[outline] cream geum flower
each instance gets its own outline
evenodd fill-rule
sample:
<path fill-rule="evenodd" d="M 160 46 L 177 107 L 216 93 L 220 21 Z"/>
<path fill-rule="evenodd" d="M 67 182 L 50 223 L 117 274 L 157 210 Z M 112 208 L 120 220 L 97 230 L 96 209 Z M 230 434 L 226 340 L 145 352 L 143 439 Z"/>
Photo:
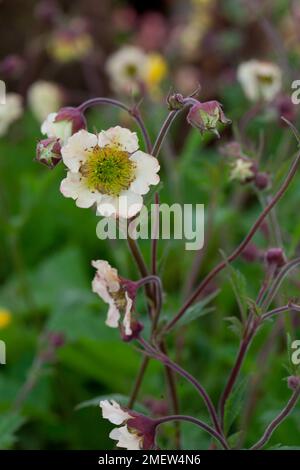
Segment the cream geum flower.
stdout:
<path fill-rule="evenodd" d="M 6 96 L 5 104 L 0 104 L 0 137 L 4 135 L 7 131 L 10 125 L 20 117 L 23 113 L 22 98 L 21 96 L 15 93 L 8 93 Z"/>
<path fill-rule="evenodd" d="M 267 101 L 271 101 L 280 92 L 282 85 L 282 73 L 280 68 L 276 64 L 272 63 L 254 60 L 242 63 L 238 68 L 237 77 L 248 99 L 252 101 L 257 101 L 261 99 Z"/>
<path fill-rule="evenodd" d="M 125 128 L 118 126 L 102 131 L 97 135 L 81 130 L 70 137 L 66 145 L 62 147 L 62 160 L 69 170 L 66 177 L 61 184 L 61 191 L 64 196 L 74 198 L 78 207 L 87 208 L 95 204 L 97 208 L 97 215 L 130 218 L 137 214 L 143 206 L 143 197 L 149 190 L 150 185 L 157 185 L 159 181 L 158 171 L 160 167 L 157 159 L 150 155 L 139 150 L 137 134 Z"/>
<path fill-rule="evenodd" d="M 106 70 L 111 80 L 112 88 L 117 92 L 123 92 L 127 93 L 136 92 L 143 81 L 144 72 L 147 66 L 147 56 L 140 48 L 133 46 L 124 46 L 110 56 L 106 64 Z"/>
<path fill-rule="evenodd" d="M 124 410 L 115 400 L 102 400 L 100 403 L 103 418 L 108 420 L 112 423 L 122 427 L 114 428 L 108 436 L 112 439 L 118 441 L 116 446 L 130 450 L 153 449 L 155 441 L 155 432 L 156 426 L 155 421 L 145 416 L 130 410 Z"/>
<path fill-rule="evenodd" d="M 41 80 L 36 82 L 32 84 L 28 91 L 28 102 L 31 109 L 38 121 L 43 122 L 47 117 L 51 113 L 55 112 L 59 110 L 62 104 L 63 98 L 63 94 L 61 88 L 55 83 Z"/>
<path fill-rule="evenodd" d="M 253 162 L 251 161 L 246 160 L 242 158 L 237 158 L 239 159 L 236 159 L 232 166 L 230 177 L 230 179 L 239 181 L 239 182 L 243 183 L 252 180 L 255 175 L 254 171 L 253 170 Z"/>
<path fill-rule="evenodd" d="M 95 261 L 92 261 L 92 266 L 97 270 L 94 278 L 92 282 L 92 291 L 104 300 L 109 306 L 106 322 L 107 326 L 114 328 L 118 328 L 121 317 L 123 313 L 123 325 L 125 334 L 129 336 L 132 334 L 131 323 L 131 314 L 133 302 L 126 291 L 122 286 L 116 269 L 111 267 L 107 261 L 99 260 Z"/>

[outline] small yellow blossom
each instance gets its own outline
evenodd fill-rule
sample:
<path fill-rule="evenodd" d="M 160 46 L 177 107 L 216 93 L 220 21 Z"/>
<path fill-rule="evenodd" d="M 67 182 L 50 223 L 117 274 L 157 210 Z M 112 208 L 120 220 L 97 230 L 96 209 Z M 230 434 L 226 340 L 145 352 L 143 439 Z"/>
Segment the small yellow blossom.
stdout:
<path fill-rule="evenodd" d="M 12 320 L 12 316 L 10 311 L 4 308 L 0 308 L 0 329 L 2 329 L 9 325 L 10 324 Z"/>
<path fill-rule="evenodd" d="M 168 67 L 166 62 L 160 54 L 156 53 L 148 54 L 148 58 L 145 73 L 145 81 L 149 88 L 154 88 L 159 85 L 159 84 L 166 76 L 168 71 Z"/>
<path fill-rule="evenodd" d="M 82 33 L 76 36 L 70 36 L 62 34 L 57 34 L 52 37 L 49 43 L 48 48 L 49 53 L 57 62 L 66 63 L 81 59 L 87 55 L 91 51 L 93 44 L 91 36 L 87 33 Z"/>

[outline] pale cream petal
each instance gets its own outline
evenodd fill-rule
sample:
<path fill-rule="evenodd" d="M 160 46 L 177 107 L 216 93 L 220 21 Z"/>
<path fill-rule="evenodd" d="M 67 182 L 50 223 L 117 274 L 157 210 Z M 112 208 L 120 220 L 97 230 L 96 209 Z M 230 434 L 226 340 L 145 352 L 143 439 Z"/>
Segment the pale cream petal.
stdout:
<path fill-rule="evenodd" d="M 83 179 L 79 173 L 74 173 L 69 171 L 66 178 L 62 180 L 60 187 L 60 191 L 65 197 L 69 197 L 75 200 L 78 207 L 87 208 L 92 206 L 96 202 L 100 200 L 100 195 L 96 193 L 92 193 L 86 186 Z"/>
<path fill-rule="evenodd" d="M 86 159 L 88 155 L 88 151 L 97 145 L 97 136 L 84 130 L 80 130 L 69 138 L 65 146 L 63 146 L 61 151 L 64 164 L 73 172 L 78 172 L 82 164 Z"/>
<path fill-rule="evenodd" d="M 123 321 L 123 325 L 125 329 L 125 334 L 128 336 L 132 335 L 131 322 L 131 314 L 133 302 L 131 298 L 128 296 L 127 292 L 125 292 L 126 302 L 126 309 Z"/>
<path fill-rule="evenodd" d="M 110 327 L 112 328 L 116 328 L 119 326 L 120 314 L 119 310 L 113 300 L 111 300 L 111 301 L 109 304 L 109 309 L 107 314 L 107 318 L 105 324 Z"/>
<path fill-rule="evenodd" d="M 102 415 L 104 419 L 107 419 L 113 424 L 119 425 L 124 423 L 126 421 L 131 418 L 131 415 L 130 415 L 120 407 L 120 405 L 114 400 L 103 400 L 99 402 L 102 409 Z"/>
<path fill-rule="evenodd" d="M 158 173 L 160 166 L 158 160 L 154 157 L 141 151 L 137 151 L 129 158 L 136 163 L 135 180 L 131 183 L 130 190 L 142 195 L 146 194 L 149 190 L 149 185 L 157 185 L 160 180 Z"/>
<path fill-rule="evenodd" d="M 128 431 L 128 429 L 126 425 L 124 426 L 119 428 L 115 428 L 110 432 L 109 437 L 114 440 L 118 441 L 116 445 L 118 447 L 124 448 L 128 450 L 140 450 L 141 448 L 141 443 L 142 439 L 135 434 Z"/>
<path fill-rule="evenodd" d="M 138 138 L 136 132 L 131 132 L 129 129 L 120 127 L 121 126 L 116 126 L 106 130 L 100 132 L 98 138 L 98 145 L 101 147 L 109 146 L 113 147 L 117 147 L 121 150 L 131 153 L 135 152 L 138 148 Z"/>

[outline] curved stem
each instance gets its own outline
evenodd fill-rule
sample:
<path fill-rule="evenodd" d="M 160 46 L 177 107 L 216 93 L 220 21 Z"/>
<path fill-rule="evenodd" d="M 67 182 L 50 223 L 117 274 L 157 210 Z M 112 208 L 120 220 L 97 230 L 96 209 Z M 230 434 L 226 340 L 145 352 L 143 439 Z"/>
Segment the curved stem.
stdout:
<path fill-rule="evenodd" d="M 248 323 L 244 337 L 241 342 L 236 360 L 230 374 L 224 390 L 221 396 L 219 405 L 222 429 L 224 425 L 224 418 L 225 406 L 228 399 L 233 389 L 242 366 L 247 352 L 254 336 L 256 332 L 259 321 L 254 321 L 252 317 L 248 319 Z"/>
<path fill-rule="evenodd" d="M 119 101 L 114 99 L 102 97 L 93 98 L 82 103 L 78 108 L 81 112 L 85 112 L 89 108 L 95 106 L 104 104 L 105 105 L 109 105 L 120 108 L 128 113 L 135 121 L 139 127 L 142 133 L 147 151 L 150 153 L 152 152 L 152 144 L 147 130 L 143 120 L 137 107 L 131 108 Z"/>
<path fill-rule="evenodd" d="M 158 418 L 156 421 L 156 425 L 158 426 L 165 423 L 172 421 L 183 421 L 190 422 L 196 425 L 216 439 L 217 439 L 224 449 L 228 450 L 230 448 L 229 447 L 222 435 L 218 433 L 215 429 L 208 425 L 204 422 L 198 419 L 191 416 L 185 415 L 171 415 L 166 417 Z"/>
<path fill-rule="evenodd" d="M 127 405 L 129 409 L 132 409 L 137 398 L 143 379 L 149 363 L 150 359 L 150 358 L 146 356 L 143 359 L 133 387 L 128 404 L 129 405 Z"/>
<path fill-rule="evenodd" d="M 156 286 L 155 293 L 156 291 L 156 310 L 155 314 L 153 318 L 153 322 L 152 327 L 153 331 L 154 331 L 157 325 L 158 317 L 162 307 L 162 286 L 161 279 L 157 276 L 153 275 L 149 275 L 137 281 L 137 286 L 138 288 L 149 284 L 152 283 Z"/>
<path fill-rule="evenodd" d="M 300 394 L 300 387 L 299 385 L 293 393 L 290 399 L 285 407 L 270 424 L 269 424 L 260 440 L 256 444 L 251 447 L 251 450 L 256 450 L 260 449 L 267 443 L 278 426 L 284 421 L 294 408 L 299 398 Z"/>
<path fill-rule="evenodd" d="M 286 264 L 278 274 L 271 285 L 269 290 L 264 297 L 261 302 L 261 307 L 264 311 L 268 308 L 277 292 L 281 284 L 290 271 L 296 267 L 300 264 L 300 257 L 298 257 Z"/>
<path fill-rule="evenodd" d="M 157 157 L 159 153 L 166 136 L 173 122 L 181 110 L 172 110 L 168 115 L 163 124 L 156 140 L 153 146 L 152 153 L 153 156 Z"/>
<path fill-rule="evenodd" d="M 170 331 L 177 322 L 184 314 L 214 277 L 225 268 L 228 264 L 236 259 L 240 255 L 251 240 L 263 221 L 275 205 L 281 198 L 284 194 L 293 178 L 296 173 L 300 160 L 300 152 L 298 152 L 297 156 L 293 163 L 287 176 L 284 182 L 274 197 L 265 208 L 252 227 L 247 235 L 237 248 L 232 253 L 227 259 L 221 262 L 214 268 L 210 272 L 203 280 L 198 287 L 171 321 L 167 324 L 163 330 L 164 334 Z"/>
<path fill-rule="evenodd" d="M 186 371 L 177 364 L 172 361 L 171 359 L 154 348 L 142 338 L 140 336 L 139 340 L 140 344 L 145 348 L 146 352 L 151 356 L 160 361 L 165 365 L 166 365 L 190 382 L 198 392 L 203 399 L 205 403 L 215 427 L 218 432 L 222 434 L 221 428 L 215 408 L 208 394 L 204 388 L 190 373 Z"/>
<path fill-rule="evenodd" d="M 292 303 L 291 303 L 284 306 L 276 308 L 268 312 L 267 312 L 261 316 L 261 320 L 264 321 L 280 313 L 287 311 L 295 311 L 300 312 L 300 306 Z"/>

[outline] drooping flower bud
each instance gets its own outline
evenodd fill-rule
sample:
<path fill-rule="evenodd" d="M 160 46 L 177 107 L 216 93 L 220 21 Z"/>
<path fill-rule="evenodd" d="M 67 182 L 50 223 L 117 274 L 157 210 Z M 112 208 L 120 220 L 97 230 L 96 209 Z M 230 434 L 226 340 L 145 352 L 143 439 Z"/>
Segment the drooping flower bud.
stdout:
<path fill-rule="evenodd" d="M 60 142 L 58 138 L 53 137 L 51 138 L 44 139 L 38 142 L 36 152 L 36 160 L 45 165 L 49 168 L 52 169 L 60 162 L 62 158 L 61 153 L 61 146 Z"/>
<path fill-rule="evenodd" d="M 288 388 L 294 391 L 300 386 L 300 377 L 298 376 L 289 376 L 287 379 Z"/>
<path fill-rule="evenodd" d="M 203 103 L 199 102 L 193 105 L 188 113 L 187 120 L 189 124 L 198 129 L 202 133 L 206 131 L 210 131 L 214 133 L 219 136 L 217 126 L 219 123 L 228 124 L 232 121 L 227 119 L 222 109 L 222 105 L 216 100 Z"/>
<path fill-rule="evenodd" d="M 254 182 L 256 187 L 261 190 L 263 190 L 269 187 L 270 185 L 270 178 L 268 174 L 264 172 L 257 172 L 255 176 Z"/>
<path fill-rule="evenodd" d="M 265 255 L 265 258 L 268 265 L 272 265 L 277 267 L 278 268 L 282 267 L 286 262 L 286 259 L 283 250 L 280 248 L 271 248 L 269 249 L 268 249 Z"/>
<path fill-rule="evenodd" d="M 63 144 L 67 141 L 70 136 L 82 129 L 86 129 L 86 122 L 85 118 L 83 114 L 78 108 L 70 107 L 64 107 L 57 112 L 59 113 L 53 113 L 49 114 L 47 118 L 44 122 L 41 127 L 41 132 L 49 137 L 54 137 L 62 140 Z"/>
<path fill-rule="evenodd" d="M 170 93 L 167 98 L 168 109 L 171 111 L 173 111 L 183 109 L 184 105 L 184 98 L 182 94 L 178 93 L 170 94 L 172 93 Z"/>
<path fill-rule="evenodd" d="M 100 402 L 100 406 L 102 409 L 102 415 L 104 419 L 108 419 L 112 423 L 121 426 L 113 429 L 108 436 L 112 439 L 118 441 L 116 446 L 128 449 L 129 450 L 145 450 L 153 449 L 155 444 L 156 421 L 139 413 L 123 408 L 114 400 L 104 400 Z"/>

